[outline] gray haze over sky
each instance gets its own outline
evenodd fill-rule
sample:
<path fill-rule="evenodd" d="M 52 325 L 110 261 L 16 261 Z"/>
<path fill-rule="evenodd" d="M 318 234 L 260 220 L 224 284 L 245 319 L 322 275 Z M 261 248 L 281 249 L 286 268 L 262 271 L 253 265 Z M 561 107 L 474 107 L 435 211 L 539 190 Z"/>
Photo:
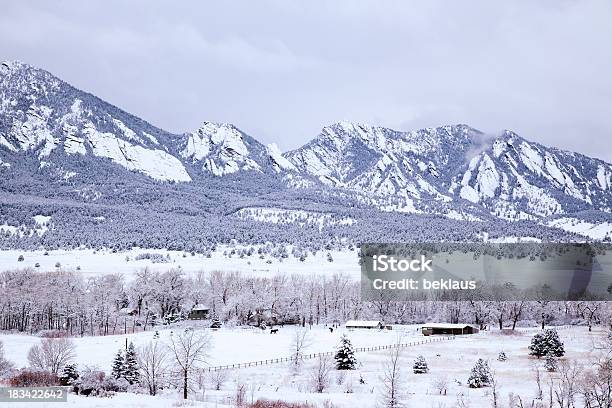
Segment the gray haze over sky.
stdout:
<path fill-rule="evenodd" d="M 195 130 L 203 121 L 231 122 L 264 143 L 276 142 L 282 150 L 294 149 L 317 135 L 322 127 L 344 119 L 405 130 L 462 122 L 491 133 L 510 128 L 528 139 L 612 161 L 612 2 L 608 0 L 563 1 L 388 1 L 180 1 L 0 1 L 0 59 L 17 59 L 45 69 L 79 88 L 92 93 L 172 133 Z"/>

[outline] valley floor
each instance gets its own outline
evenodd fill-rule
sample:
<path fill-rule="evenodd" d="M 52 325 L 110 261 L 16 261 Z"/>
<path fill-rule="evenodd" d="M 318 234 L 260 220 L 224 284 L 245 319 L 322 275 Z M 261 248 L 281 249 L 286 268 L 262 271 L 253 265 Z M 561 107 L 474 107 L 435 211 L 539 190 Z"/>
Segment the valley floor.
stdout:
<path fill-rule="evenodd" d="M 31 268 L 43 271 L 50 271 L 60 268 L 70 270 L 78 270 L 84 277 L 114 273 L 121 273 L 128 277 L 145 268 L 162 272 L 175 268 L 181 268 L 186 275 L 192 275 L 201 271 L 208 272 L 217 270 L 236 271 L 251 276 L 273 276 L 279 274 L 323 274 L 330 275 L 336 273 L 348 274 L 357 280 L 360 276 L 357 251 L 341 250 L 319 251 L 315 254 L 309 253 L 303 262 L 291 255 L 291 247 L 288 247 L 289 256 L 281 260 L 265 254 L 262 260 L 257 253 L 241 258 L 237 255 L 230 255 L 230 251 L 246 248 L 242 246 L 230 247 L 220 246 L 208 257 L 202 254 L 192 254 L 181 251 L 146 249 L 136 249 L 114 252 L 108 249 L 95 251 L 90 249 L 44 251 L 0 250 L 0 270 Z M 135 259 L 142 254 L 159 254 L 167 259 L 163 262 L 155 262 L 150 259 Z M 333 261 L 329 262 L 327 253 L 331 254 Z"/>
<path fill-rule="evenodd" d="M 471 369 L 479 358 L 487 360 L 497 380 L 499 393 L 503 406 L 507 406 L 509 393 L 518 394 L 529 407 L 537 391 L 534 373 L 534 366 L 540 367 L 544 384 L 550 376 L 542 369 L 544 361 L 529 356 L 528 346 L 537 329 L 520 329 L 510 336 L 496 330 L 468 336 L 457 336 L 455 340 L 442 341 L 402 348 L 400 380 L 406 405 L 410 407 L 452 407 L 456 406 L 491 407 L 491 388 L 470 389 L 466 384 Z M 89 398 L 70 395 L 68 406 L 99 407 L 140 407 L 191 406 L 214 407 L 231 406 L 238 385 L 245 387 L 247 403 L 260 398 L 312 403 L 322 406 L 329 400 L 337 407 L 374 407 L 381 400 L 382 380 L 389 351 L 356 353 L 358 364 L 357 370 L 340 372 L 332 369 L 328 386 L 323 393 L 313 392 L 312 377 L 317 360 L 305 360 L 297 371 L 289 362 L 227 371 L 227 378 L 220 391 L 213 391 L 211 379 L 204 378 L 205 389 L 192 394 L 189 402 L 182 404 L 177 391 L 169 390 L 156 397 L 126 393 L 120 393 L 111 398 Z M 294 327 L 284 326 L 277 335 L 257 329 L 225 328 L 211 332 L 212 342 L 208 360 L 209 365 L 228 364 L 290 356 Z M 391 331 L 347 330 L 342 328 L 330 333 L 327 328 L 320 326 L 308 330 L 311 343 L 305 353 L 334 351 L 342 334 L 346 334 L 356 347 L 361 347 L 394 344 L 399 335 L 406 342 L 426 339 L 418 331 L 416 326 L 395 326 Z M 586 367 L 602 352 L 598 348 L 604 333 L 603 329 L 596 328 L 590 333 L 586 327 L 563 327 L 558 329 L 561 340 L 565 343 L 565 361 L 577 361 Z M 125 343 L 125 336 L 75 338 L 79 366 L 96 366 L 108 372 L 114 355 Z M 4 342 L 6 356 L 20 367 L 27 364 L 28 348 L 39 341 L 38 337 L 16 334 L 1 334 L 0 340 Z M 412 365 L 418 355 L 423 355 L 429 366 L 429 374 L 413 374 Z M 154 331 L 127 336 L 137 346 L 152 339 Z M 448 385 L 446 395 L 440 395 L 434 385 L 443 379 Z M 168 339 L 171 329 L 159 331 L 160 340 Z M 508 361 L 496 361 L 500 351 L 505 351 Z M 38 403 L 31 406 L 40 407 L 45 405 Z M 183 330 L 177 326 L 172 330 Z"/>

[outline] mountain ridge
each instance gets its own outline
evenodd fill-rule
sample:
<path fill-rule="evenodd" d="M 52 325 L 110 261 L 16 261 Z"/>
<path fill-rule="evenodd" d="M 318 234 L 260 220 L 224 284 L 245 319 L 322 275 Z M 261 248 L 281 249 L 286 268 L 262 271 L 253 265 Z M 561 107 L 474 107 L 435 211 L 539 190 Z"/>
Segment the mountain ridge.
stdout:
<path fill-rule="evenodd" d="M 491 220 L 546 222 L 551 219 L 593 212 L 610 215 L 612 207 L 612 166 L 602 160 L 529 141 L 508 130 L 496 135 L 486 134 L 465 124 L 450 125 L 407 131 L 399 131 L 379 126 L 342 121 L 323 127 L 319 134 L 299 148 L 282 153 L 275 144 L 265 145 L 233 124 L 204 122 L 198 129 L 180 134 L 165 131 L 91 94 L 81 91 L 46 71 L 18 62 L 5 62 L 0 65 L 0 173 L 8 177 L 0 186 L 5 193 L 25 188 L 35 195 L 42 190 L 45 196 L 63 194 L 77 200 L 123 200 L 127 197 L 152 203 L 164 194 L 190 194 L 194 192 L 212 197 L 231 190 L 249 201 L 254 200 L 264 206 L 283 205 L 279 198 L 267 198 L 273 190 L 296 201 L 291 206 L 316 206 L 328 199 L 339 212 L 364 206 L 378 212 L 419 215 L 435 215 L 468 222 Z M 141 187 L 152 191 L 135 193 Z"/>

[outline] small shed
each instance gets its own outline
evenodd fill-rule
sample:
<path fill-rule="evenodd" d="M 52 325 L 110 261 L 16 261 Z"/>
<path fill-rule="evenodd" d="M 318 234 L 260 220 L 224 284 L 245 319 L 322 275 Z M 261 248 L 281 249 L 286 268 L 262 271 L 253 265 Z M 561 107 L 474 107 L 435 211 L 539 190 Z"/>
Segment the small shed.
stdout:
<path fill-rule="evenodd" d="M 209 315 L 210 309 L 209 307 L 201 304 L 194 305 L 190 312 L 188 317 L 192 320 L 200 320 L 207 319 Z"/>
<path fill-rule="evenodd" d="M 432 335 L 460 335 L 473 334 L 478 333 L 478 329 L 468 324 L 437 323 L 429 323 L 422 326 L 421 330 L 423 335 L 427 336 Z"/>
<path fill-rule="evenodd" d="M 385 327 L 383 322 L 379 321 L 369 320 L 350 320 L 346 322 L 345 327 L 348 329 L 382 329 Z"/>

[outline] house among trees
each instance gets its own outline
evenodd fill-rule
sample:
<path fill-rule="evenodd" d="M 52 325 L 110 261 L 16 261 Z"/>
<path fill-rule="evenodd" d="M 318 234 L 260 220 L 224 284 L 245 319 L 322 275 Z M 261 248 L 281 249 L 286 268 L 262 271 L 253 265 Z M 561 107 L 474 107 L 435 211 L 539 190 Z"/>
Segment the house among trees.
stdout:
<path fill-rule="evenodd" d="M 383 322 L 376 320 L 350 320 L 346 322 L 345 327 L 348 329 L 382 329 L 385 327 Z"/>
<path fill-rule="evenodd" d="M 191 310 L 189 313 L 188 318 L 192 320 L 202 320 L 207 319 L 209 315 L 210 309 L 209 307 L 201 304 L 196 304 Z"/>
<path fill-rule="evenodd" d="M 429 323 L 421 327 L 422 333 L 424 336 L 437 335 L 458 335 L 473 334 L 478 333 L 479 329 L 467 324 L 438 323 Z"/>

